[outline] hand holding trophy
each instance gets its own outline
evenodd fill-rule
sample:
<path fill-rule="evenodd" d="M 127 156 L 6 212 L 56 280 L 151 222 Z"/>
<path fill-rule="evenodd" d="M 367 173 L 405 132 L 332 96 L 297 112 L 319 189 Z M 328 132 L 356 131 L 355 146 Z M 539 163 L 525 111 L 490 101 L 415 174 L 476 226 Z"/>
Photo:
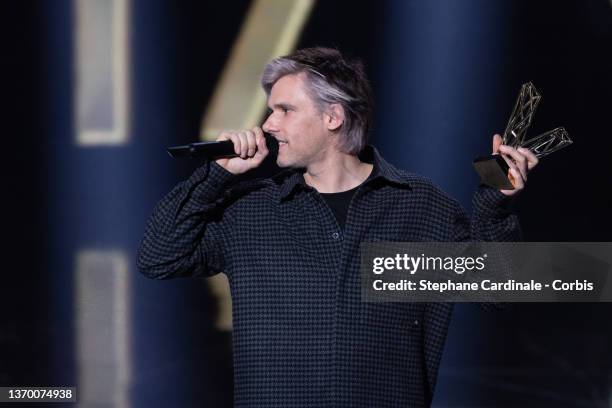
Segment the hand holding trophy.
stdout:
<path fill-rule="evenodd" d="M 502 144 L 515 149 L 527 149 L 539 159 L 573 143 L 563 127 L 559 127 L 532 138 L 528 138 L 526 134 L 532 120 L 541 96 L 532 83 L 529 82 L 523 85 L 502 138 Z M 505 159 L 502 154 L 494 154 L 489 156 L 479 157 L 473 161 L 474 168 L 480 176 L 482 183 L 501 190 L 514 190 L 515 186 L 511 181 L 512 173 L 509 172 L 511 167 L 506 160 L 513 160 L 512 157 Z"/>

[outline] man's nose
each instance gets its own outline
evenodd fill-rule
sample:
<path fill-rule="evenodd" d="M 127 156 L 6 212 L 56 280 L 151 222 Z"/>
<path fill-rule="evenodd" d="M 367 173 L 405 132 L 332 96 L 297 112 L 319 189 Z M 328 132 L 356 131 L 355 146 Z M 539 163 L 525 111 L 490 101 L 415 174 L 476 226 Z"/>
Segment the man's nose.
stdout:
<path fill-rule="evenodd" d="M 272 119 L 273 114 L 271 114 L 262 125 L 262 130 L 263 128 L 264 132 L 268 133 L 272 132 L 276 130 L 271 119 Z"/>
<path fill-rule="evenodd" d="M 269 133 L 269 125 L 268 127 L 269 120 L 269 116 L 262 125 L 263 126 L 261 126 L 264 132 Z"/>

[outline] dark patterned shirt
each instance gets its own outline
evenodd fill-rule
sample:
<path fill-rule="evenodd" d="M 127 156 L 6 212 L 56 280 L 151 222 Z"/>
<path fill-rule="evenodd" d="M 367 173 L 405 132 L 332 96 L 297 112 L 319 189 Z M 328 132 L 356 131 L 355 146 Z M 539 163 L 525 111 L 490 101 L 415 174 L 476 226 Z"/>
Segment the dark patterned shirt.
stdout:
<path fill-rule="evenodd" d="M 371 241 L 497 241 L 520 240 L 518 219 L 506 209 L 507 197 L 496 190 L 480 185 L 473 197 L 474 215 L 470 221 L 459 204 L 422 177 L 398 169 L 383 160 L 375 149 L 368 145 L 360 157 L 363 161 L 372 162 L 377 170 L 376 174 L 361 185 L 351 201 L 344 230 L 340 229 L 331 211 L 318 192 L 306 184 L 300 170 L 286 170 L 271 178 L 234 184 L 235 176 L 213 162 L 206 162 L 158 203 L 148 223 L 138 254 L 138 268 L 148 277 L 158 279 L 192 276 L 209 276 L 223 271 L 229 279 L 233 303 L 235 398 L 236 407 L 420 407 L 430 405 L 453 304 L 431 303 L 367 303 L 361 301 L 359 244 Z"/>

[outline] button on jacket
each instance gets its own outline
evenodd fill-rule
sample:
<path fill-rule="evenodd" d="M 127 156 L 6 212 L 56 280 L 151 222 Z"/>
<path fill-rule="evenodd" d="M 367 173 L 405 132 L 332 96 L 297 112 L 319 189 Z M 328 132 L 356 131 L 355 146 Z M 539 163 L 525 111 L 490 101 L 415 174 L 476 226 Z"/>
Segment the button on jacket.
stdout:
<path fill-rule="evenodd" d="M 498 191 L 484 186 L 478 188 L 473 198 L 474 214 L 471 221 L 459 204 L 424 178 L 396 168 L 385 161 L 372 146 L 367 146 L 359 157 L 374 164 L 374 175 L 361 185 L 351 200 L 344 230 L 340 228 L 332 212 L 318 193 L 304 182 L 303 171 L 293 169 L 284 171 L 269 179 L 234 183 L 235 176 L 213 162 L 206 162 L 158 203 L 148 223 L 138 254 L 138 268 L 148 277 L 158 279 L 192 276 L 210 276 L 223 271 L 229 279 L 233 304 L 233 338 L 235 389 L 234 399 L 236 407 L 420 407 L 430 405 L 452 309 L 452 304 L 430 303 L 367 303 L 361 301 L 359 243 L 373 241 L 512 241 L 520 239 L 518 220 L 506 207 L 508 198 Z"/>

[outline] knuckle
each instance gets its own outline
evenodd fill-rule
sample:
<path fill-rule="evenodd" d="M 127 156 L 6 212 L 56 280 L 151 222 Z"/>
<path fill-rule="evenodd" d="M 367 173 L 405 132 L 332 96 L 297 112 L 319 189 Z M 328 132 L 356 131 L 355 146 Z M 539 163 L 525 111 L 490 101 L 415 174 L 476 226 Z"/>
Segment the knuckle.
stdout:
<path fill-rule="evenodd" d="M 226 130 L 222 130 L 218 135 L 216 140 L 218 141 L 221 140 L 226 140 L 230 138 L 231 136 Z"/>

